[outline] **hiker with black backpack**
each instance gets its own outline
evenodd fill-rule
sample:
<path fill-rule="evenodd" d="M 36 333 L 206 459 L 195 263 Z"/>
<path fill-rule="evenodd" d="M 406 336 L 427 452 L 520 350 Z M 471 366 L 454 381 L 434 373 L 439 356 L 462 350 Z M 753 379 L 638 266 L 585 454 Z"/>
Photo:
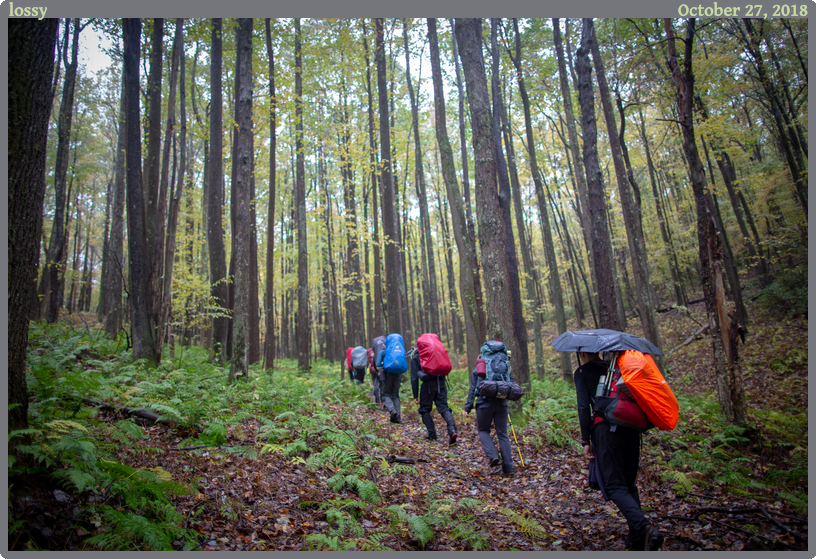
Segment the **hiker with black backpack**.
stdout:
<path fill-rule="evenodd" d="M 639 428 L 610 422 L 598 413 L 596 405 L 608 373 L 612 375 L 608 363 L 602 360 L 598 353 L 578 352 L 580 365 L 574 372 L 581 437 L 584 457 L 590 464 L 590 483 L 593 488 L 602 489 L 605 499 L 613 501 L 627 520 L 629 531 L 626 541 L 626 549 L 653 551 L 659 549 L 665 537 L 647 520 L 642 511 L 636 484 L 641 440 Z"/>
<path fill-rule="evenodd" d="M 437 435 L 431 411 L 435 403 L 437 410 L 445 421 L 450 445 L 455 444 L 458 437 L 454 420 L 448 402 L 446 377 L 452 368 L 447 352 L 436 334 L 424 334 L 418 338 L 415 348 L 411 351 L 411 382 L 414 402 L 419 404 L 418 412 L 427 430 L 426 440 L 437 440 Z"/>
<path fill-rule="evenodd" d="M 494 388 L 501 383 L 502 388 L 512 386 L 512 376 L 506 346 L 502 341 L 490 340 L 483 344 L 476 368 L 471 373 L 469 394 L 464 409 L 468 415 L 475 406 L 478 433 L 482 448 L 492 467 L 502 464 L 502 470 L 505 475 L 511 475 L 514 471 L 514 467 L 510 440 L 507 431 L 509 415 L 508 393 L 482 391 L 484 383 L 491 382 Z M 490 432 L 493 424 L 499 441 L 499 449 L 497 449 Z"/>
<path fill-rule="evenodd" d="M 383 370 L 381 381 L 381 393 L 386 409 L 390 415 L 390 421 L 397 424 L 401 423 L 401 413 L 399 392 L 403 374 L 407 371 L 406 353 L 402 336 L 397 333 L 391 333 L 386 338 L 384 350 L 380 352 L 377 358 L 376 367 Z"/>

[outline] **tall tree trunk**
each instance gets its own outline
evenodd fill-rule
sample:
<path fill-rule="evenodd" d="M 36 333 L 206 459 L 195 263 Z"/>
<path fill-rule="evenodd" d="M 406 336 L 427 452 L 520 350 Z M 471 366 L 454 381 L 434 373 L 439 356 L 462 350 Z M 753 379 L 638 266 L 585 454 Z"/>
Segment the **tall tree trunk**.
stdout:
<path fill-rule="evenodd" d="M 393 185 L 390 137 L 390 126 L 388 118 L 388 96 L 386 79 L 385 50 L 383 18 L 376 18 L 376 40 L 375 57 L 377 68 L 380 126 L 382 204 L 383 232 L 385 245 L 387 331 L 404 333 L 402 321 L 403 313 L 400 294 L 402 276 L 399 249 L 401 245 L 399 229 L 397 225 L 396 202 Z"/>
<path fill-rule="evenodd" d="M 300 18 L 295 18 L 295 86 L 296 90 L 295 105 L 296 176 L 295 193 L 298 239 L 298 308 L 296 318 L 296 327 L 298 366 L 301 371 L 308 372 L 310 368 L 311 337 L 308 281 L 308 256 L 306 200 L 305 181 L 305 157 L 303 149 L 302 56 Z"/>
<path fill-rule="evenodd" d="M 464 206 L 466 214 L 467 239 L 470 245 L 470 252 L 472 259 L 473 290 L 478 318 L 476 325 L 478 334 L 479 346 L 487 339 L 487 325 L 484 308 L 480 268 L 476 243 L 475 225 L 472 214 L 469 181 L 469 173 L 465 119 L 465 97 L 464 88 L 460 73 L 458 47 L 455 29 L 454 19 L 450 18 L 452 41 L 452 48 L 457 84 L 459 109 L 458 113 L 460 141 L 462 164 L 462 182 L 464 197 Z M 476 356 L 473 356 L 473 365 L 469 365 L 469 370 L 474 369 Z M 451 208 L 455 209 L 453 202 Z M 454 229 L 457 228 L 454 222 Z M 469 350 L 469 360 L 471 359 Z"/>
<path fill-rule="evenodd" d="M 603 189 L 603 179 L 598 161 L 597 146 L 597 128 L 594 110 L 594 94 L 592 84 L 589 57 L 588 32 L 583 32 L 581 45 L 576 54 L 575 66 L 578 79 L 579 101 L 582 115 L 581 122 L 583 134 L 583 160 L 586 171 L 593 256 L 591 260 L 594 267 L 597 284 L 599 327 L 618 331 L 623 329 L 618 316 L 614 277 L 612 272 L 611 249 L 611 242 L 607 226 L 606 198 Z"/>
<path fill-rule="evenodd" d="M 168 338 L 172 335 L 169 331 L 172 320 L 172 284 L 175 259 L 176 241 L 181 200 L 184 191 L 187 155 L 186 96 L 185 82 L 186 76 L 183 38 L 184 18 L 177 18 L 176 23 L 173 51 L 173 61 L 174 73 L 178 61 L 176 57 L 180 58 L 180 122 L 178 180 L 175 191 L 170 200 L 167 223 L 167 231 L 164 250 L 164 266 L 163 275 L 161 321 L 160 332 L 168 332 Z M 168 128 L 170 128 L 170 119 L 174 120 L 173 111 L 168 109 Z M 171 92 L 174 93 L 175 79 L 175 75 L 171 79 Z M 165 141 L 169 143 L 170 138 L 166 136 Z M 170 339 L 171 345 L 175 341 Z"/>
<path fill-rule="evenodd" d="M 350 135 L 348 111 L 346 101 L 345 80 L 341 86 L 342 91 L 341 142 L 340 166 L 344 192 L 346 230 L 347 234 L 347 260 L 349 265 L 347 271 L 349 292 L 346 297 L 346 308 L 349 325 L 348 332 L 351 346 L 360 345 L 361 341 L 365 339 L 365 327 L 363 309 L 363 302 L 361 290 L 357 216 L 355 187 L 350 146 L 351 139 Z"/>
<path fill-rule="evenodd" d="M 480 332 L 479 306 L 473 265 L 467 265 L 476 261 L 467 226 L 467 217 L 464 209 L 457 179 L 453 154 L 448 137 L 446 123 L 444 94 L 435 19 L 429 17 L 428 22 L 434 94 L 435 121 L 436 135 L 440 154 L 442 173 L 451 212 L 452 229 L 459 254 L 459 285 L 464 317 L 469 371 L 475 368 L 480 346 L 484 340 Z M 463 153 L 464 161 L 467 153 Z"/>
<path fill-rule="evenodd" d="M 510 181 L 512 188 L 513 205 L 515 214 L 520 245 L 525 272 L 525 285 L 529 302 L 532 307 L 535 354 L 535 369 L 537 377 L 542 378 L 544 373 L 544 353 L 541 327 L 542 323 L 541 302 L 538 291 L 539 278 L 538 271 L 533 262 L 528 234 L 526 230 L 521 200 L 521 188 L 517 170 L 515 153 L 512 140 L 512 133 L 509 121 L 507 109 L 503 103 L 499 106 L 501 114 L 501 125 L 507 157 Z"/>
<path fill-rule="evenodd" d="M 549 285 L 555 309 L 557 325 L 560 334 L 566 331 L 566 320 L 559 271 L 553 243 L 548 211 L 537 161 L 533 134 L 529 100 L 523 76 L 521 52 L 521 42 L 517 19 L 513 19 L 515 35 L 515 55 L 509 53 L 516 69 L 518 82 L 525 118 L 525 127 L 530 168 L 534 181 L 539 210 L 541 216 L 545 257 L 549 273 Z M 560 352 L 560 361 L 562 376 L 571 380 L 572 374 L 569 353 Z"/>
<path fill-rule="evenodd" d="M 669 267 L 675 292 L 676 304 L 683 306 L 688 302 L 683 288 L 682 280 L 676 254 L 670 234 L 669 226 L 665 214 L 665 210 L 661 201 L 656 181 L 654 164 L 652 159 L 650 146 L 645 131 L 645 120 L 643 116 L 642 109 L 638 107 L 640 119 L 639 126 L 640 137 L 645 153 L 652 191 L 662 238 L 670 254 L 669 263 Z"/>
<path fill-rule="evenodd" d="M 55 195 L 54 219 L 49 240 L 46 265 L 44 267 L 39 292 L 43 297 L 43 312 L 48 323 L 56 322 L 59 313 L 61 288 L 60 277 L 61 262 L 64 258 L 67 203 L 66 189 L 68 164 L 78 59 L 78 42 L 80 30 L 80 18 L 74 18 L 71 24 L 73 28 L 73 40 L 70 64 L 67 59 L 67 42 L 69 19 L 65 18 L 66 29 L 63 59 L 66 68 L 57 131 L 58 139 L 54 173 Z"/>
<path fill-rule="evenodd" d="M 428 320 L 428 331 L 438 334 L 439 328 L 439 311 L 438 291 L 436 279 L 436 268 L 431 238 L 431 230 L 426 190 L 425 178 L 419 129 L 418 104 L 411 79 L 410 64 L 410 56 L 407 19 L 403 19 L 405 52 L 406 58 L 406 75 L 412 114 L 412 126 L 414 135 L 416 180 L 415 185 L 420 207 L 420 218 L 424 241 L 423 245 L 427 256 L 427 270 L 423 270 L 423 277 L 427 277 L 428 283 L 427 288 L 423 288 L 425 295 L 425 316 Z"/>
<path fill-rule="evenodd" d="M 276 192 L 276 152 L 277 100 L 275 86 L 275 73 L 274 52 L 271 37 L 270 18 L 265 18 L 266 45 L 269 62 L 269 82 L 270 110 L 269 123 L 270 131 L 269 166 L 269 193 L 267 231 L 267 260 L 265 302 L 266 333 L 264 351 L 264 361 L 267 372 L 274 370 L 275 350 L 275 319 L 274 264 L 274 235 Z"/>
<path fill-rule="evenodd" d="M 42 213 L 45 190 L 45 172 L 47 149 L 48 127 L 53 95 L 51 89 L 59 20 L 54 18 L 39 20 L 32 18 L 11 18 L 8 22 L 8 42 L 13 46 L 8 53 L 8 62 L 15 71 L 8 73 L 8 245 L 15 249 L 8 252 L 8 432 L 27 428 L 28 395 L 25 368 L 31 294 L 36 284 L 39 255 L 39 217 Z"/>
<path fill-rule="evenodd" d="M 222 221 L 222 207 L 223 201 L 221 184 L 223 173 L 223 135 L 222 58 L 222 18 L 213 18 L 211 34 L 211 73 L 210 82 L 211 90 L 210 113 L 210 153 L 207 200 L 207 242 L 209 249 L 211 293 L 214 300 L 213 303 L 222 309 L 227 307 L 228 292 L 226 281 L 227 273 Z M 218 353 L 220 362 L 225 362 L 229 319 L 226 315 L 213 318 L 213 350 Z M 223 315 L 225 311 L 218 309 L 219 315 Z"/>
<path fill-rule="evenodd" d="M 384 334 L 382 290 L 382 280 L 380 247 L 378 194 L 379 188 L 377 173 L 377 148 L 374 130 L 374 116 L 371 86 L 371 72 L 369 60 L 369 52 L 367 38 L 368 33 L 364 18 L 363 20 L 363 45 L 366 67 L 366 83 L 368 107 L 369 156 L 372 191 L 373 235 L 374 283 L 374 305 L 372 338 Z"/>
<path fill-rule="evenodd" d="M 166 264 L 165 222 L 170 220 L 169 213 L 166 221 L 168 187 L 172 190 L 172 184 L 168 185 L 170 162 L 170 149 L 172 144 L 175 125 L 175 101 L 178 78 L 179 60 L 182 53 L 183 22 L 177 20 L 173 48 L 171 56 L 171 68 L 167 116 L 161 163 L 161 169 L 156 210 L 156 215 L 149 218 L 155 220 L 155 234 L 152 254 L 154 259 L 155 289 L 155 324 L 157 328 L 157 347 L 161 350 L 164 344 L 168 327 L 165 300 L 170 297 L 170 285 L 167 281 Z M 172 270 L 173 263 L 171 260 L 168 267 Z"/>
<path fill-rule="evenodd" d="M 234 188 L 236 208 L 234 213 L 233 250 L 235 257 L 233 333 L 232 357 L 229 378 L 230 382 L 237 376 L 248 378 L 250 335 L 250 283 L 257 283 L 257 277 L 251 276 L 250 255 L 252 250 L 251 235 L 251 181 L 254 146 L 252 124 L 252 18 L 242 18 L 237 20 L 236 39 L 236 95 L 235 118 L 237 129 L 237 136 L 235 140 L 235 181 Z"/>
<path fill-rule="evenodd" d="M 606 79 L 605 70 L 596 38 L 592 18 L 584 18 L 584 29 L 588 35 L 587 40 L 591 50 L 608 135 L 621 204 L 635 283 L 637 305 L 644 336 L 660 349 L 662 345 L 655 310 L 657 306 L 653 287 L 651 285 L 650 272 L 642 226 L 639 191 L 632 174 L 627 175 L 624 160 L 625 146 L 623 138 L 625 127 L 624 115 L 621 110 L 621 126 L 619 135 L 617 128 L 610 94 Z M 657 364 L 663 367 L 661 356 L 657 356 Z"/>
<path fill-rule="evenodd" d="M 496 153 L 491 129 L 492 121 L 481 43 L 481 20 L 473 18 L 457 18 L 455 27 L 466 84 L 473 134 L 474 156 L 476 164 L 476 198 L 479 209 L 479 235 L 488 299 L 488 333 L 490 338 L 502 340 L 514 356 L 522 352 L 515 334 L 512 314 L 507 310 L 512 308 L 504 226 L 497 193 L 498 187 L 497 182 Z M 517 370 L 516 381 L 529 387 L 529 370 Z"/>
<path fill-rule="evenodd" d="M 512 311 L 514 332 L 519 352 L 513 353 L 515 369 L 523 371 L 522 376 L 526 375 L 526 382 L 529 382 L 529 361 L 527 328 L 523 313 L 520 289 L 517 253 L 513 234 L 511 213 L 512 197 L 506 162 L 502 148 L 501 129 L 501 115 L 503 108 L 500 90 L 499 75 L 500 60 L 497 39 L 499 20 L 491 17 L 491 52 L 492 56 L 491 85 L 493 107 L 492 120 L 492 131 L 499 186 L 498 197 L 502 220 L 504 225 L 510 295 L 513 306 Z"/>
<path fill-rule="evenodd" d="M 592 267 L 592 257 L 593 253 L 589 209 L 589 205 L 585 172 L 582 162 L 577 135 L 571 94 L 562 44 L 559 19 L 553 17 L 553 35 L 557 58 L 560 86 L 569 140 L 569 149 L 575 166 L 574 170 L 580 207 L 578 214 L 584 241 L 592 270 L 593 284 L 595 284 L 594 275 L 594 267 Z"/>
<path fill-rule="evenodd" d="M 130 285 L 129 296 L 134 360 L 145 359 L 150 367 L 157 366 L 160 356 L 155 346 L 155 333 L 149 286 L 149 270 L 147 253 L 149 249 L 146 239 L 145 212 L 145 198 L 142 186 L 139 72 L 141 21 L 137 18 L 124 19 L 124 75 L 126 94 L 126 117 L 127 137 L 126 154 L 128 241 Z"/>
<path fill-rule="evenodd" d="M 163 243 L 163 231 L 166 212 L 166 186 L 163 190 L 160 178 L 161 166 L 162 95 L 164 18 L 153 18 L 150 61 L 147 87 L 148 107 L 148 116 L 146 136 L 146 158 L 143 163 L 143 186 L 146 198 L 145 207 L 146 246 L 145 253 L 147 266 L 146 270 L 149 286 L 151 321 L 156 331 L 154 335 L 160 360 L 163 340 L 160 332 L 161 286 L 160 278 L 162 269 Z"/>
<path fill-rule="evenodd" d="M 113 188 L 113 201 L 112 205 L 110 235 L 106 238 L 107 274 L 103 280 L 103 291 L 104 309 L 100 303 L 100 314 L 105 317 L 105 330 L 108 335 L 115 336 L 120 332 L 123 316 L 123 305 L 122 301 L 123 279 L 124 212 L 125 200 L 125 153 L 127 133 L 125 118 L 125 110 L 126 104 L 124 84 L 121 89 Z"/>
<path fill-rule="evenodd" d="M 726 358 L 726 352 L 721 334 L 721 319 L 718 315 L 717 295 L 715 286 L 717 277 L 721 273 L 721 248 L 718 243 L 713 221 L 705 200 L 705 194 L 707 187 L 695 141 L 693 115 L 694 74 L 692 68 L 692 49 L 695 32 L 695 18 L 688 19 L 683 71 L 679 68 L 671 19 L 665 18 L 664 23 L 667 40 L 667 52 L 668 64 L 672 72 L 677 92 L 677 104 L 684 141 L 683 146 L 689 166 L 689 176 L 693 191 L 697 216 L 697 232 L 702 284 L 713 352 L 713 361 L 721 412 L 728 421 L 741 422 L 747 418 L 747 406 L 742 388 L 742 370 L 738 367 L 732 366 L 730 371 Z M 741 398 L 733 399 L 740 394 Z"/>

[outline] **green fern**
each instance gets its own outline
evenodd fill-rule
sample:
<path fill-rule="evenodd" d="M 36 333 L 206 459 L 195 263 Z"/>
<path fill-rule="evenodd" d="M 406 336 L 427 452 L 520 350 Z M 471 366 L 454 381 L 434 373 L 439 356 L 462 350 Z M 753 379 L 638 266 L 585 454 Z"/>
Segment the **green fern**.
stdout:
<path fill-rule="evenodd" d="M 410 528 L 414 536 L 419 542 L 422 549 L 424 549 L 426 543 L 433 537 L 434 533 L 425 519 L 419 516 L 409 513 L 404 509 L 405 505 L 390 505 L 385 509 L 392 513 L 392 526 L 398 526 L 402 524 L 407 524 Z"/>
<path fill-rule="evenodd" d="M 668 470 L 663 473 L 663 480 L 672 480 L 676 482 L 683 490 L 687 492 L 691 492 L 694 488 L 694 484 L 691 478 L 687 476 L 682 472 L 675 470 Z"/>
<path fill-rule="evenodd" d="M 544 540 L 550 537 L 545 527 L 544 527 L 534 519 L 516 512 L 506 507 L 501 509 L 504 514 L 515 524 L 517 525 L 520 531 L 532 539 L 540 540 Z"/>

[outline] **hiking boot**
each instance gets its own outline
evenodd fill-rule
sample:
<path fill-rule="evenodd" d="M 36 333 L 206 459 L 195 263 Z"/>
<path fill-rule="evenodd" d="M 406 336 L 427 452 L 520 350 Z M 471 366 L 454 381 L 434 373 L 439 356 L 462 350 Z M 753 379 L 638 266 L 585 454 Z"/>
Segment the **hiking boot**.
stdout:
<path fill-rule="evenodd" d="M 426 441 L 427 440 L 438 440 L 438 438 L 436 434 L 430 435 L 432 434 L 429 434 L 425 436 Z"/>
<path fill-rule="evenodd" d="M 391 412 L 390 417 L 390 422 L 398 424 L 402 423 L 401 422 L 400 416 L 395 412 Z"/>
<path fill-rule="evenodd" d="M 501 463 L 501 459 L 497 457 L 493 459 L 492 459 L 490 463 L 490 467 L 496 467 Z"/>
<path fill-rule="evenodd" d="M 646 531 L 645 538 L 644 551 L 654 551 L 659 550 L 662 545 L 664 541 L 664 535 L 660 532 L 655 527 L 649 526 Z"/>
<path fill-rule="evenodd" d="M 457 442 L 457 438 L 458 436 L 456 432 L 455 432 L 449 435 L 449 445 L 453 445 Z"/>

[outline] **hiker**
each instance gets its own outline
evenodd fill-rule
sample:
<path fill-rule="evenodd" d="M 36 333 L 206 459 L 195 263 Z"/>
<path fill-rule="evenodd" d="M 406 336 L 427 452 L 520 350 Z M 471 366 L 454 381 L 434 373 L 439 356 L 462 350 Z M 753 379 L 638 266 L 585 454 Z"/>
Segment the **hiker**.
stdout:
<path fill-rule="evenodd" d="M 626 548 L 632 550 L 658 550 L 663 543 L 664 535 L 652 527 L 642 512 L 636 484 L 639 461 L 640 434 L 632 428 L 619 425 L 613 425 L 594 414 L 595 398 L 600 378 L 607 373 L 608 365 L 597 353 L 578 352 L 580 366 L 574 372 L 581 437 L 584 456 L 594 470 L 605 499 L 613 501 L 627 520 L 629 531 L 626 541 Z"/>
<path fill-rule="evenodd" d="M 382 384 L 384 381 L 384 370 L 375 364 L 378 362 L 380 353 L 385 351 L 385 336 L 377 336 L 372 341 L 371 354 L 373 358 L 371 365 L 372 384 L 373 390 L 373 396 L 376 404 L 383 404 L 382 393 Z"/>
<path fill-rule="evenodd" d="M 348 371 L 350 380 L 354 383 L 355 377 L 355 373 L 354 369 L 352 365 L 352 352 L 353 348 L 349 347 L 346 351 L 346 357 L 343 364 L 346 371 Z"/>
<path fill-rule="evenodd" d="M 379 393 L 379 387 L 378 372 L 375 365 L 375 358 L 373 348 L 367 348 L 368 368 L 370 375 L 372 391 L 372 396 L 376 405 L 381 403 Z"/>
<path fill-rule="evenodd" d="M 484 396 L 479 393 L 479 385 L 486 380 L 492 380 L 497 376 L 501 376 L 505 381 L 512 382 L 512 377 L 505 345 L 499 341 L 490 340 L 483 344 L 477 367 L 471 372 L 470 381 L 470 389 L 464 409 L 468 416 L 472 408 L 476 408 L 477 429 L 482 448 L 484 453 L 490 461 L 490 467 L 495 467 L 502 463 L 502 470 L 505 475 L 513 475 L 514 469 L 511 446 L 507 430 L 509 414 L 509 405 L 506 399 Z M 491 425 L 494 425 L 499 442 L 498 450 L 490 434 Z M 499 459 L 499 448 L 501 456 Z"/>
<path fill-rule="evenodd" d="M 419 349 L 415 348 L 412 352 L 411 365 L 411 383 L 414 400 L 419 406 L 418 411 L 427 430 L 426 440 L 438 440 L 434 422 L 430 412 L 436 403 L 436 409 L 445 421 L 450 445 L 455 444 L 457 439 L 456 426 L 447 400 L 447 387 L 445 375 L 450 371 L 450 361 L 447 362 L 447 372 L 443 374 L 432 374 L 423 370 Z M 441 347 L 438 336 L 434 334 L 425 334 L 419 338 L 432 335 Z"/>
<path fill-rule="evenodd" d="M 368 355 L 366 349 L 362 346 L 357 346 L 351 349 L 351 358 L 350 362 L 353 372 L 352 381 L 356 380 L 357 384 L 363 384 L 365 378 L 366 368 L 368 364 Z"/>
<path fill-rule="evenodd" d="M 378 369 L 383 369 L 381 376 L 381 393 L 386 409 L 390 415 L 390 422 L 401 424 L 401 409 L 399 392 L 403 373 L 407 372 L 404 343 L 401 334 L 393 333 L 387 336 L 384 350 L 379 353 L 376 364 Z"/>

